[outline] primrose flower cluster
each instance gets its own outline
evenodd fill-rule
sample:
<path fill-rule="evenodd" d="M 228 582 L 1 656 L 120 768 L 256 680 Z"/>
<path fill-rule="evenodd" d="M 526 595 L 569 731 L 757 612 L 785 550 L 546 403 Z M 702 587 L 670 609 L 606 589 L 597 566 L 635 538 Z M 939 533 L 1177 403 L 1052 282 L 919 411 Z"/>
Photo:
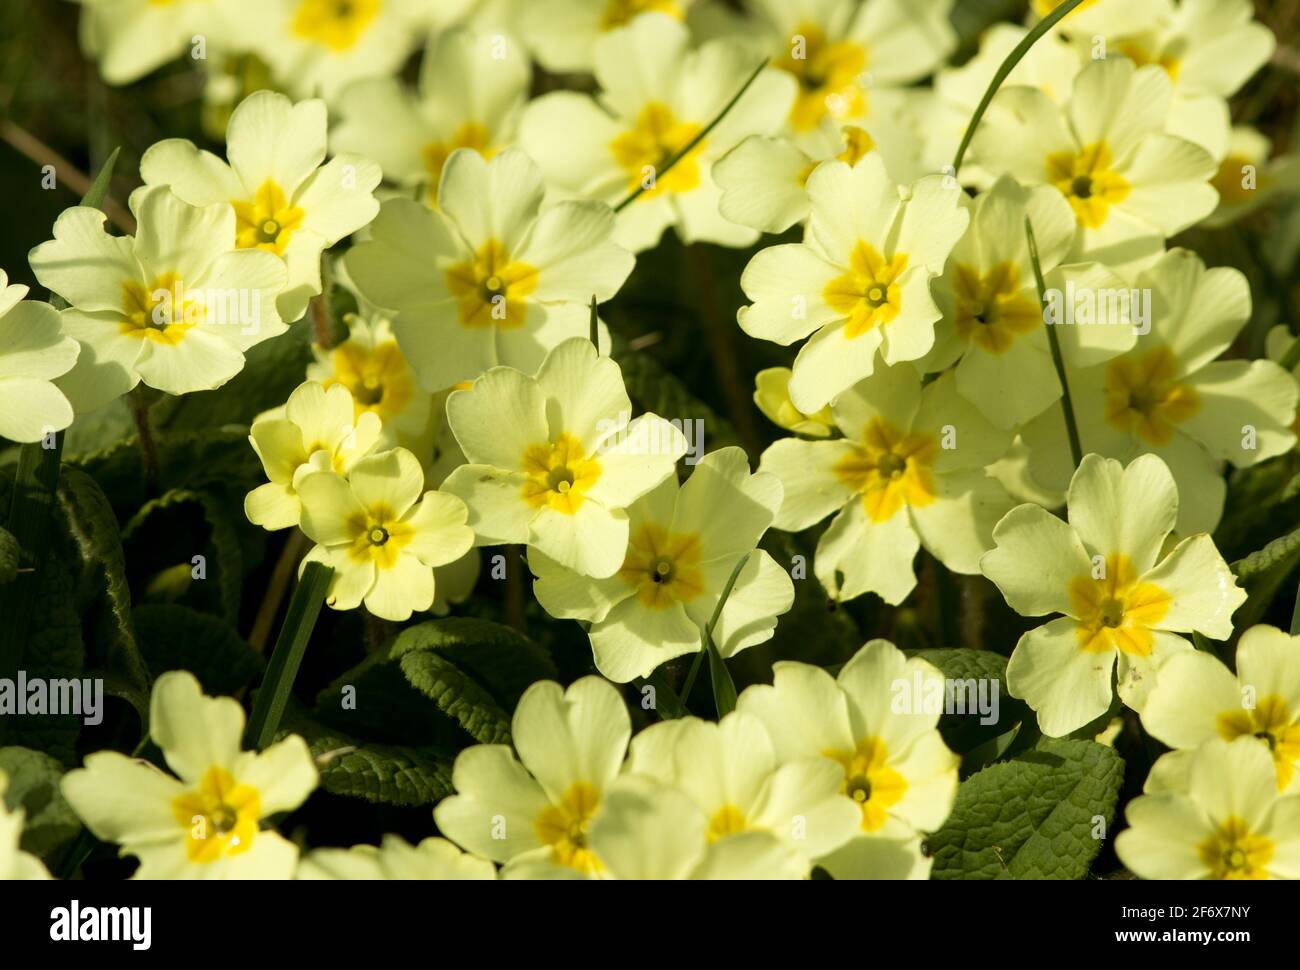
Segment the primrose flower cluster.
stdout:
<path fill-rule="evenodd" d="M 377 845 L 302 845 L 283 818 L 338 793 L 328 774 L 364 741 L 321 748 L 305 715 L 268 740 L 251 738 L 240 692 L 209 689 L 210 672 L 164 667 L 148 679 L 147 747 L 92 752 L 58 787 L 91 836 L 139 862 L 134 878 L 411 879 L 920 879 L 962 863 L 950 830 L 971 823 L 962 792 L 1036 747 L 1083 746 L 1119 762 L 1121 728 L 1160 751 L 1138 796 L 1102 807 L 1122 867 L 1144 879 L 1300 879 L 1300 637 L 1276 628 L 1252 578 L 1269 539 L 1245 549 L 1228 487 L 1274 467 L 1295 478 L 1300 335 L 1262 328 L 1247 274 L 1192 251 L 1201 235 L 1261 217 L 1300 194 L 1300 164 L 1257 129 L 1232 125 L 1229 106 L 1277 45 L 1247 0 L 1087 0 L 1043 32 L 1059 3 L 1034 1 L 1025 23 L 993 25 L 959 66 L 951 0 L 674 0 L 81 0 L 82 45 L 107 85 L 129 85 L 181 59 L 203 73 L 208 148 L 167 137 L 141 153 L 123 235 L 91 204 L 67 208 L 28 260 L 50 304 L 0 275 L 0 437 L 31 446 L 130 401 L 145 458 L 152 402 L 238 391 L 272 372 L 277 393 L 238 423 L 239 456 L 262 473 L 239 488 L 248 547 L 282 558 L 284 586 L 324 565 L 334 641 L 367 639 L 357 685 L 391 672 L 464 742 L 420 800 L 432 824 L 417 844 L 391 833 Z M 899 698 L 951 694 L 972 663 L 1015 702 L 1016 718 L 968 745 L 961 711 Z M 24 810 L 6 806 L 0 772 L 0 878 L 48 878 L 53 868 L 21 847 Z M 493 647 L 468 660 L 428 629 L 498 620 Z M 698 370 L 645 375 L 656 344 L 694 347 Z M 1033 30 L 1037 40 L 978 115 L 997 68 Z M 519 683 L 525 631 L 550 672 Z M 730 421 L 686 402 L 700 373 Z M 742 251 L 729 280 L 711 279 L 714 248 Z M 703 308 L 686 310 L 668 285 L 680 270 Z M 939 631 L 917 638 L 908 626 L 938 601 Z M 979 604 L 959 651 L 956 597 Z M 851 646 L 823 661 L 819 643 L 845 629 Z M 701 412 L 712 448 L 685 431 Z M 354 707 L 320 719 L 343 731 Z"/>

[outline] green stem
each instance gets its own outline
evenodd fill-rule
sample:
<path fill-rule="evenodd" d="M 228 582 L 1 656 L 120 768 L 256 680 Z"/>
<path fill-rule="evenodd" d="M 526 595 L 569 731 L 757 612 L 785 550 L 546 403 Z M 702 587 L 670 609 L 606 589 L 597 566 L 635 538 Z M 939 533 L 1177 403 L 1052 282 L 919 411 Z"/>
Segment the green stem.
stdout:
<path fill-rule="evenodd" d="M 690 154 L 717 126 L 729 113 L 746 93 L 769 63 L 769 58 L 764 58 L 744 84 L 708 125 L 673 156 L 663 169 L 652 174 L 656 182 L 666 176 L 679 162 Z M 613 208 L 616 213 L 621 212 L 642 195 L 649 190 L 643 182 L 638 188 Z"/>
<path fill-rule="evenodd" d="M 997 71 L 979 104 L 964 134 L 954 160 L 951 174 L 955 177 L 960 170 L 966 153 L 980 122 L 1001 86 L 1033 45 L 1061 20 L 1081 4 L 1084 0 L 1066 0 L 1035 26 L 1009 54 Z"/>
<path fill-rule="evenodd" d="M 593 293 L 590 303 L 589 338 L 599 356 L 599 340 L 598 321 L 597 298 Z"/>
<path fill-rule="evenodd" d="M 702 649 L 695 655 L 680 697 L 684 706 L 688 702 L 699 670 L 706 655 L 710 655 L 710 666 L 714 681 L 715 704 L 717 702 L 719 688 L 718 677 L 725 677 L 725 682 L 730 685 L 733 709 L 735 693 L 734 685 L 713 641 L 713 634 L 724 607 L 732 592 L 740 573 L 750 559 L 752 553 L 747 553 L 738 560 L 724 586 L 718 602 L 704 631 Z M 716 654 L 720 670 L 715 668 L 713 658 Z M 719 717 L 727 712 L 719 710 Z"/>
<path fill-rule="evenodd" d="M 137 428 L 137 440 L 141 454 L 145 491 L 147 497 L 156 496 L 159 477 L 159 460 L 157 446 L 153 431 L 149 397 L 143 385 L 138 385 L 127 396 L 127 401 Z"/>
<path fill-rule="evenodd" d="M 264 678 L 255 700 L 245 737 L 246 745 L 261 750 L 272 744 L 291 693 L 293 684 L 334 573 L 332 568 L 315 561 L 307 563 L 291 601 Z"/>
<path fill-rule="evenodd" d="M 1030 219 L 1027 215 L 1025 221 L 1025 229 L 1040 302 L 1044 312 L 1044 323 L 1046 328 L 1053 361 L 1062 390 L 1062 405 L 1073 463 L 1076 469 L 1081 465 L 1083 454 L 1064 362 L 1057 335 L 1054 326 L 1046 321 L 1046 287 L 1035 237 Z"/>

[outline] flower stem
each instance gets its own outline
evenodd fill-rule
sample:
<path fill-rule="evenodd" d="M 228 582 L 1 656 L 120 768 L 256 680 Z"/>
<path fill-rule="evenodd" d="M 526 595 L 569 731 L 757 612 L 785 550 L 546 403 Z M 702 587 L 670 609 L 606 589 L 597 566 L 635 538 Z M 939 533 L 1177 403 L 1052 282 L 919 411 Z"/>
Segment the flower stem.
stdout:
<path fill-rule="evenodd" d="M 138 385 L 126 397 L 137 428 L 137 438 L 141 454 L 146 496 L 151 497 L 156 494 L 159 477 L 159 463 L 157 445 L 154 437 L 150 412 L 150 403 L 143 385 Z"/>
<path fill-rule="evenodd" d="M 690 154 L 717 126 L 729 113 L 741 99 L 768 65 L 770 58 L 765 58 L 757 66 L 745 83 L 705 128 L 672 157 L 662 170 L 652 173 L 656 181 L 666 176 L 679 162 Z M 616 213 L 621 212 L 648 190 L 644 183 L 613 208 Z"/>
<path fill-rule="evenodd" d="M 1006 58 L 995 74 L 977 108 L 963 136 L 952 166 L 952 177 L 960 171 L 966 153 L 982 118 L 1001 86 L 1033 45 L 1061 20 L 1081 4 L 1084 0 L 1066 0 L 1031 29 L 1028 33 Z"/>
<path fill-rule="evenodd" d="M 1062 390 L 1062 405 L 1073 463 L 1076 469 L 1081 465 L 1083 454 L 1064 362 L 1055 327 L 1046 320 L 1046 287 L 1035 237 L 1030 218 L 1026 216 L 1025 227 L 1031 262 L 1033 267 L 1040 303 L 1043 309 L 1044 320 L 1053 361 Z"/>
<path fill-rule="evenodd" d="M 314 561 L 307 563 L 292 599 L 261 686 L 256 696 L 245 736 L 246 745 L 262 751 L 272 743 L 291 694 L 293 684 L 334 573 L 334 569 Z"/>
<path fill-rule="evenodd" d="M 589 338 L 591 342 L 596 349 L 598 356 L 600 349 L 599 342 L 597 298 L 593 293 L 590 303 Z"/>

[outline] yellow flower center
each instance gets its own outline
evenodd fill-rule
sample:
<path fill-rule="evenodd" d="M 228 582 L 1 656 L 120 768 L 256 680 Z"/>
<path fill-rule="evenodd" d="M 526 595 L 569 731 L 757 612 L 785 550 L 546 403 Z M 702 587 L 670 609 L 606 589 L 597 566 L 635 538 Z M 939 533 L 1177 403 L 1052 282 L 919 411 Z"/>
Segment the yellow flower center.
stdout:
<path fill-rule="evenodd" d="M 1274 856 L 1275 847 L 1273 842 L 1265 836 L 1251 833 L 1247 824 L 1239 818 L 1233 816 L 1217 826 L 1215 834 L 1198 845 L 1199 856 L 1210 872 L 1210 878 L 1218 880 L 1261 880 L 1269 878 L 1267 866 Z"/>
<path fill-rule="evenodd" d="M 214 862 L 223 856 L 240 854 L 251 848 L 258 831 L 261 814 L 260 795 L 252 786 L 236 783 L 232 775 L 221 766 L 213 766 L 204 774 L 197 789 L 176 797 L 172 804 L 173 813 L 179 824 L 187 830 L 186 853 L 191 862 L 203 864 Z"/>
<path fill-rule="evenodd" d="M 1241 708 L 1219 713 L 1217 717 L 1219 735 L 1230 741 L 1243 736 L 1253 736 L 1267 743 L 1274 758 L 1279 790 L 1284 790 L 1290 785 L 1300 758 L 1300 725 L 1292 714 L 1285 699 L 1276 694 L 1258 698 L 1254 709 Z"/>
<path fill-rule="evenodd" d="M 877 832 L 886 824 L 889 808 L 901 801 L 908 788 L 908 783 L 901 774 L 889 766 L 888 749 L 882 739 L 870 737 L 861 741 L 854 751 L 830 750 L 823 753 L 841 764 L 846 772 L 840 791 L 857 802 L 862 812 L 861 829 L 867 832 Z"/>
<path fill-rule="evenodd" d="M 866 94 L 858 80 L 867 67 L 868 55 L 865 47 L 852 41 L 829 41 L 824 30 L 816 23 L 805 23 L 796 29 L 795 38 L 773 65 L 794 74 L 800 87 L 788 121 L 798 132 L 814 129 L 828 113 L 838 118 L 863 116 L 866 111 Z"/>
<path fill-rule="evenodd" d="M 845 147 L 835 158 L 851 166 L 854 166 L 866 155 L 877 147 L 874 140 L 866 129 L 853 125 L 846 125 L 841 128 Z M 807 181 L 821 162 L 814 160 L 807 164 L 798 177 L 799 186 L 806 186 Z"/>
<path fill-rule="evenodd" d="M 347 523 L 348 533 L 351 538 L 348 553 L 350 560 L 359 563 L 373 562 L 379 569 L 387 570 L 394 567 L 400 557 L 401 551 L 414 538 L 414 529 L 410 524 L 400 521 L 392 509 L 381 504 L 349 519 Z"/>
<path fill-rule="evenodd" d="M 935 500 L 935 485 L 932 468 L 938 451 L 938 444 L 933 437 L 920 433 L 902 432 L 877 417 L 866 427 L 861 445 L 855 446 L 853 453 L 840 460 L 833 469 L 838 479 L 861 495 L 866 513 L 873 522 L 886 522 L 905 506 L 926 506 Z"/>
<path fill-rule="evenodd" d="M 1105 224 L 1111 206 L 1124 202 L 1132 188 L 1126 180 L 1112 169 L 1114 161 L 1111 151 L 1103 141 L 1086 147 L 1077 155 L 1069 151 L 1051 154 L 1046 161 L 1047 177 L 1069 201 L 1080 225 L 1095 230 Z"/>
<path fill-rule="evenodd" d="M 748 830 L 748 823 L 743 811 L 733 804 L 728 803 L 722 807 L 711 817 L 707 831 L 707 838 L 710 843 L 715 842 L 727 836 L 742 833 Z"/>
<path fill-rule="evenodd" d="M 601 30 L 608 31 L 623 26 L 644 12 L 657 12 L 667 14 L 679 20 L 684 19 L 684 13 L 676 0 L 607 0 L 601 23 Z"/>
<path fill-rule="evenodd" d="M 1141 356 L 1131 354 L 1118 358 L 1109 365 L 1106 376 L 1106 420 L 1112 427 L 1136 436 L 1153 445 L 1165 445 L 1171 440 L 1178 425 L 1194 416 L 1200 409 L 1199 395 L 1194 387 L 1178 382 L 1178 362 L 1172 351 L 1162 345 Z"/>
<path fill-rule="evenodd" d="M 956 300 L 956 327 L 962 338 L 972 341 L 984 351 L 994 354 L 1006 353 L 1019 336 L 1032 332 L 1041 325 L 1042 313 L 1040 304 L 1022 293 L 1019 286 L 1020 269 L 1012 263 L 1004 262 L 994 267 L 987 275 L 981 276 L 975 268 L 965 265 L 955 268 L 954 289 Z"/>
<path fill-rule="evenodd" d="M 1159 66 L 1167 73 L 1171 80 L 1176 81 L 1181 69 L 1181 60 L 1173 50 L 1164 50 L 1158 54 L 1139 39 L 1129 39 L 1119 43 L 1118 48 L 1120 53 L 1130 58 L 1138 68 L 1150 65 Z"/>
<path fill-rule="evenodd" d="M 1151 628 L 1166 615 L 1171 601 L 1168 592 L 1155 584 L 1139 581 L 1130 557 L 1118 553 L 1105 559 L 1103 574 L 1099 579 L 1090 574 L 1073 579 L 1068 590 L 1072 609 L 1078 620 L 1076 632 L 1081 650 L 1094 653 L 1106 653 L 1118 649 L 1132 656 L 1148 657 L 1155 643 Z"/>
<path fill-rule="evenodd" d="M 600 792 L 588 782 L 577 782 L 569 787 L 558 804 L 549 805 L 538 814 L 534 825 L 540 840 L 552 849 L 554 860 L 559 865 L 570 867 L 588 875 L 598 874 L 604 867 L 587 843 L 589 826 L 600 805 Z"/>
<path fill-rule="evenodd" d="M 1265 187 L 1266 181 L 1263 171 L 1259 169 L 1255 162 L 1245 156 L 1233 154 L 1223 160 L 1211 183 L 1219 193 L 1222 204 L 1241 204 L 1251 199 L 1254 193 Z M 1253 189 L 1245 186 L 1246 172 L 1250 169 L 1255 169 L 1256 175 Z"/>
<path fill-rule="evenodd" d="M 178 345 L 189 330 L 204 318 L 206 312 L 203 305 L 187 297 L 177 273 L 170 272 L 158 276 L 149 287 L 131 279 L 123 283 L 122 303 L 125 319 L 121 324 L 122 334 L 170 346 Z"/>
<path fill-rule="evenodd" d="M 283 256 L 292 234 L 303 224 L 305 213 L 301 208 L 290 204 L 281 187 L 273 180 L 268 179 L 258 189 L 252 202 L 238 201 L 233 203 L 237 221 L 236 230 L 236 245 L 240 248 L 257 248 Z"/>
<path fill-rule="evenodd" d="M 696 189 L 701 183 L 700 156 L 706 144 L 703 140 L 665 174 L 669 162 L 701 132 L 703 126 L 695 122 L 678 120 L 669 105 L 653 101 L 643 108 L 634 127 L 616 136 L 610 144 L 610 150 L 618 165 L 627 173 L 629 191 L 636 191 L 647 185 L 642 198 L 655 196 L 663 192 L 686 193 Z"/>
<path fill-rule="evenodd" d="M 376 413 L 384 422 L 402 414 L 415 396 L 416 390 L 414 376 L 396 341 L 388 340 L 369 348 L 356 341 L 348 340 L 337 347 L 330 353 L 335 375 L 324 382 L 326 387 L 341 384 L 349 389 L 354 399 L 354 410 L 357 417 L 368 411 Z"/>
<path fill-rule="evenodd" d="M 555 441 L 531 446 L 527 448 L 523 457 L 523 469 L 528 478 L 523 487 L 523 497 L 531 505 L 538 508 L 545 507 L 570 515 L 575 514 L 585 500 L 585 493 L 594 486 L 601 473 L 600 464 L 594 459 L 584 456 L 581 443 L 571 435 L 562 432 Z"/>
<path fill-rule="evenodd" d="M 823 298 L 827 305 L 848 319 L 844 333 L 846 338 L 852 339 L 889 322 L 898 316 L 902 307 L 901 287 L 898 280 L 907 267 L 908 256 L 899 252 L 887 261 L 872 245 L 859 240 L 850 257 L 850 266 L 845 274 L 830 281 L 824 290 Z"/>
<path fill-rule="evenodd" d="M 525 298 L 537 288 L 539 271 L 529 264 L 512 261 L 503 244 L 491 239 L 478 250 L 474 260 L 454 265 L 446 271 L 448 287 L 458 301 L 461 324 L 468 329 L 494 326 L 506 329 L 521 329 L 527 321 L 528 309 Z"/>
<path fill-rule="evenodd" d="M 467 148 L 475 150 L 484 158 L 490 160 L 496 153 L 491 146 L 491 137 L 487 128 L 477 122 L 469 121 L 461 125 L 448 140 L 428 143 L 422 150 L 422 157 L 428 177 L 428 188 L 430 203 L 436 203 L 441 176 L 445 163 L 452 152 L 458 149 Z"/>
<path fill-rule="evenodd" d="M 379 14 L 382 6 L 382 0 L 302 0 L 293 20 L 292 29 L 297 36 L 323 45 L 338 53 L 344 53 L 353 48 L 366 30 Z"/>
<path fill-rule="evenodd" d="M 687 602 L 702 594 L 704 587 L 703 574 L 699 567 L 701 556 L 700 536 L 693 533 L 670 533 L 666 528 L 647 521 L 632 537 L 619 576 L 635 590 L 642 604 L 650 609 L 664 609 L 676 602 Z"/>

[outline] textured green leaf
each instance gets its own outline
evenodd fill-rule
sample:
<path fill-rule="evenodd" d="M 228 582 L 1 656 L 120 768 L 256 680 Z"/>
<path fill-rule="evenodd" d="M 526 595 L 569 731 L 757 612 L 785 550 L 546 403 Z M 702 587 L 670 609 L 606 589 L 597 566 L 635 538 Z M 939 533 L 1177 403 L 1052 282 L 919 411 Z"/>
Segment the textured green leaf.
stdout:
<path fill-rule="evenodd" d="M 393 645 L 390 656 L 397 658 L 412 651 L 431 650 L 439 652 L 483 685 L 504 708 L 512 710 L 527 687 L 538 680 L 557 678 L 558 674 L 549 655 L 528 637 L 505 625 L 467 617 L 449 617 L 419 624 L 403 631 Z"/>
<path fill-rule="evenodd" d="M 622 369 L 625 386 L 630 397 L 641 410 L 654 413 L 671 420 L 701 420 L 708 435 L 708 450 L 740 444 L 732 424 L 707 404 L 693 395 L 681 381 L 650 355 L 642 352 L 631 352 L 618 356 L 617 361 Z"/>
<path fill-rule="evenodd" d="M 192 604 L 218 613 L 231 623 L 238 622 L 241 601 L 244 558 L 238 528 L 226 504 L 211 492 L 176 488 L 142 506 L 123 528 L 122 540 L 132 552 L 133 563 L 151 573 L 181 565 L 191 567 L 194 555 L 203 555 L 207 578 L 188 585 L 187 593 Z"/>
<path fill-rule="evenodd" d="M 11 746 L 0 748 L 0 770 L 9 780 L 3 803 L 11 810 L 22 808 L 26 814 L 20 844 L 22 849 L 43 859 L 47 862 L 81 830 L 81 822 L 63 797 L 59 785 L 65 769 L 57 760 L 41 752 L 22 747 Z"/>
<path fill-rule="evenodd" d="M 5 529 L 0 528 L 0 584 L 8 583 L 17 576 L 21 557 L 21 550 L 15 537 Z"/>
<path fill-rule="evenodd" d="M 147 730 L 150 682 L 147 666 L 139 650 L 132 621 L 130 592 L 126 572 L 126 564 L 116 518 L 106 497 L 93 479 L 75 466 L 64 466 L 57 495 L 69 532 L 79 553 L 83 573 L 102 594 L 95 596 L 104 606 L 92 602 L 87 609 L 93 614 L 89 626 L 97 633 L 90 646 L 88 661 L 108 674 L 106 686 L 111 679 L 114 693 L 131 703 L 140 718 L 142 728 Z"/>
<path fill-rule="evenodd" d="M 176 604 L 146 604 L 135 607 L 133 617 L 142 652 L 154 678 L 169 670 L 187 670 L 193 673 L 208 695 L 231 694 L 248 685 L 264 668 L 263 658 L 247 644 L 231 625 L 218 617 Z"/>
<path fill-rule="evenodd" d="M 440 710 L 454 719 L 471 737 L 482 743 L 510 743 L 510 718 L 487 691 L 449 660 L 433 650 L 417 649 L 402 655 L 398 660 L 401 671 L 411 685 L 435 703 Z"/>
<path fill-rule="evenodd" d="M 321 788 L 329 793 L 397 806 L 431 805 L 452 793 L 451 758 L 430 748 L 388 745 L 361 741 L 345 733 L 333 730 L 307 719 L 295 718 L 276 734 L 277 741 L 291 733 L 301 734 L 307 742 L 319 770 Z"/>
<path fill-rule="evenodd" d="M 49 680 L 83 677 L 85 665 L 85 654 L 80 616 L 76 604 L 75 562 L 77 554 L 61 522 L 51 523 L 48 544 L 36 571 L 18 579 L 32 581 L 28 592 L 31 623 L 18 669 L 24 670 L 28 678 Z M 67 765 L 76 762 L 74 746 L 81 729 L 81 718 L 74 713 L 0 717 L 0 745 L 17 745 L 44 751 Z M 20 584 L 16 582 L 3 587 L 10 590 Z"/>
<path fill-rule="evenodd" d="M 963 648 L 925 649 L 908 652 L 909 656 L 920 657 L 938 668 L 947 680 L 963 682 L 976 681 L 976 694 L 970 696 L 968 685 L 963 684 L 960 691 L 954 691 L 954 703 L 964 702 L 967 713 L 946 712 L 940 717 L 939 728 L 946 744 L 953 750 L 963 755 L 973 752 L 1007 732 L 1026 717 L 1028 709 L 1023 702 L 1011 697 L 1007 688 L 1006 675 L 1007 658 L 992 651 Z M 996 705 L 997 718 L 988 724 L 982 724 L 977 704 L 981 698 Z"/>
<path fill-rule="evenodd" d="M 933 878 L 949 879 L 1082 879 L 1100 849 L 1101 841 L 1092 837 L 1097 817 L 1103 817 L 1108 832 L 1123 778 L 1123 761 L 1112 748 L 1089 741 L 1046 741 L 1012 761 L 994 764 L 974 774 L 960 785 L 951 815 L 944 826 L 928 840 L 934 860 Z"/>

